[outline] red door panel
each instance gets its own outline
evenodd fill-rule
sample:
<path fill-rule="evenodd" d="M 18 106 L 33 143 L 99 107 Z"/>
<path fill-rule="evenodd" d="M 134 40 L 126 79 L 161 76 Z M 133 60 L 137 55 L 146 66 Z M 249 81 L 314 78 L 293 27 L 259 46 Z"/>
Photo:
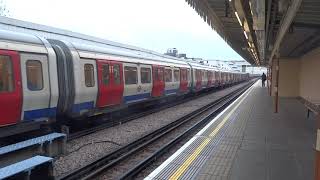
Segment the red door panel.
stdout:
<path fill-rule="evenodd" d="M 99 92 L 97 104 L 98 107 L 102 107 L 107 106 L 112 104 L 110 97 L 111 91 L 110 85 L 111 81 L 111 72 L 110 61 L 97 60 L 98 68 L 98 72 Z"/>
<path fill-rule="evenodd" d="M 99 90 L 99 94 L 97 104 L 98 107 L 103 107 L 113 105 L 117 105 L 121 103 L 123 94 L 124 87 L 123 82 L 122 64 L 118 62 L 109 61 L 103 60 L 98 60 L 98 68 Z"/>
<path fill-rule="evenodd" d="M 22 97 L 21 77 L 20 64 L 19 55 L 17 52 L 13 51 L 0 50 L 0 126 L 6 126 L 6 125 L 18 123 L 20 120 L 21 115 Z"/>
<path fill-rule="evenodd" d="M 158 97 L 163 95 L 164 93 L 165 86 L 164 77 L 164 67 L 155 65 L 153 65 L 153 84 L 152 93 L 152 97 Z"/>
<path fill-rule="evenodd" d="M 112 88 L 111 95 L 111 101 L 112 105 L 117 105 L 121 103 L 122 101 L 124 88 L 123 77 L 123 72 L 122 63 L 116 62 L 111 62 L 112 67 L 111 84 L 111 90 Z"/>
<path fill-rule="evenodd" d="M 186 92 L 188 88 L 187 85 L 188 87 L 187 74 L 187 69 L 184 69 L 180 68 L 180 91 L 182 92 Z"/>
<path fill-rule="evenodd" d="M 196 90 L 200 90 L 201 88 L 202 78 L 202 74 L 200 70 L 196 70 L 196 81 L 197 79 L 196 86 Z"/>

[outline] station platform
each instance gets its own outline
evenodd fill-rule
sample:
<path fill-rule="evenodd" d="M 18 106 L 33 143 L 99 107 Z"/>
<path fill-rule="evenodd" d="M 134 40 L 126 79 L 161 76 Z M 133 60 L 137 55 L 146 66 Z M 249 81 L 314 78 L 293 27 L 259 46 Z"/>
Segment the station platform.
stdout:
<path fill-rule="evenodd" d="M 241 96 L 215 118 L 203 129 L 199 132 L 161 165 L 144 179 L 209 179 L 254 180 L 278 180 L 289 179 L 293 180 L 304 179 L 304 180 L 313 179 L 314 175 L 314 164 L 316 131 L 315 127 L 315 118 L 311 117 L 307 118 L 307 109 L 295 98 L 280 98 L 279 113 L 273 113 L 273 106 L 272 99 L 268 94 L 267 88 L 262 88 L 260 80 Z"/>

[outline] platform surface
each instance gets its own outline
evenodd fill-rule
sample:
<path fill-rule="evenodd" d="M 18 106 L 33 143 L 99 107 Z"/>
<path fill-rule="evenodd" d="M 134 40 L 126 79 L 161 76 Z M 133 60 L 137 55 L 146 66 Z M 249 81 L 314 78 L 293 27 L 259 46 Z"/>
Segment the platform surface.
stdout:
<path fill-rule="evenodd" d="M 243 180 L 278 180 L 289 179 L 294 180 L 302 179 L 306 180 L 313 179 L 314 163 L 314 148 L 316 133 L 314 116 L 307 119 L 307 110 L 297 99 L 291 98 L 280 98 L 280 104 L 279 113 L 274 115 L 273 111 L 272 98 L 269 96 L 266 88 L 262 88 L 259 82 L 258 82 L 224 111 L 202 130 L 148 176 L 145 179 L 220 179 Z"/>

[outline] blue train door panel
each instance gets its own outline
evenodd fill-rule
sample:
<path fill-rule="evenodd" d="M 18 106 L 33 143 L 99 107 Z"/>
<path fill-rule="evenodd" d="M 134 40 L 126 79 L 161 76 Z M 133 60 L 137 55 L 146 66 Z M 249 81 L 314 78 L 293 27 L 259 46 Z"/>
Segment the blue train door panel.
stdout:
<path fill-rule="evenodd" d="M 0 126 L 3 126 L 17 123 L 21 118 L 22 95 L 21 80 L 21 75 L 19 57 L 18 53 L 13 51 L 8 51 L 0 50 Z"/>

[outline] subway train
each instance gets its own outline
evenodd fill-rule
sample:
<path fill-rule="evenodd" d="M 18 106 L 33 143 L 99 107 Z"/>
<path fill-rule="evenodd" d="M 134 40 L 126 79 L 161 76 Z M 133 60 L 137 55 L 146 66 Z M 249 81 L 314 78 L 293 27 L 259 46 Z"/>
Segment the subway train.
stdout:
<path fill-rule="evenodd" d="M 30 34 L 1 30 L 0 32 L 0 137 L 16 134 L 40 128 L 39 124 L 55 122 L 59 117 L 81 118 L 109 112 L 115 109 L 125 108 L 133 104 L 140 104 L 169 97 L 177 97 L 211 88 L 229 85 L 247 80 L 249 75 L 244 73 L 224 71 L 194 62 L 189 62 L 173 57 L 141 51 L 136 51 L 125 47 L 113 46 L 100 43 L 77 43 L 64 40 L 44 38 Z"/>

